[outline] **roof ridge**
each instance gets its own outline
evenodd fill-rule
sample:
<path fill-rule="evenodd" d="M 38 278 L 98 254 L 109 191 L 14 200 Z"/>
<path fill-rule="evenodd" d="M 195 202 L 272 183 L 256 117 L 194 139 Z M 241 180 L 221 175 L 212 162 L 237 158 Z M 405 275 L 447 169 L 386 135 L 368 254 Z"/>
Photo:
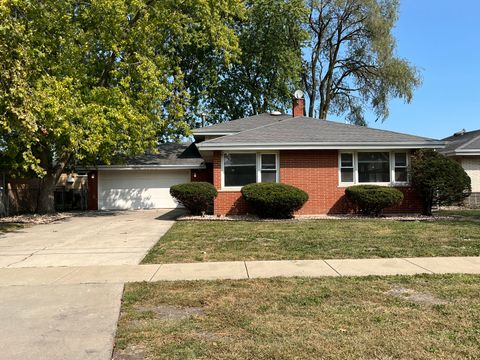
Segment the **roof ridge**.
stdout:
<path fill-rule="evenodd" d="M 287 118 L 282 120 L 278 120 L 277 122 L 272 123 L 259 126 L 254 128 L 236 132 L 237 133 L 220 136 L 222 138 L 227 138 L 227 137 L 239 135 L 248 132 L 256 130 L 270 126 L 275 125 L 279 123 L 293 119 L 295 118 L 293 117 L 289 118 Z M 218 139 L 218 137 L 215 138 L 203 141 L 202 143 L 207 143 L 214 140 Z M 284 114 L 287 115 L 289 114 Z"/>
<path fill-rule="evenodd" d="M 461 149 L 464 148 L 474 142 L 478 139 L 480 139 L 480 134 L 476 136 L 475 136 L 471 139 L 458 147 L 457 148 L 457 149 Z"/>

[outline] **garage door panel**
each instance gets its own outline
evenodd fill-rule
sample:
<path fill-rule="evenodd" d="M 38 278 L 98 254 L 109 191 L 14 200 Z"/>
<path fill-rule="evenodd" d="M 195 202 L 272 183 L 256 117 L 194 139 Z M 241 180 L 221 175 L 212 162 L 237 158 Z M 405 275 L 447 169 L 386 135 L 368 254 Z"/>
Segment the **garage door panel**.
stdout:
<path fill-rule="evenodd" d="M 170 170 L 148 171 L 124 171 L 105 171 L 99 172 L 99 209 L 131 209 L 154 208 L 175 208 L 180 206 L 169 194 L 169 190 L 172 185 L 190 181 L 190 170 Z"/>

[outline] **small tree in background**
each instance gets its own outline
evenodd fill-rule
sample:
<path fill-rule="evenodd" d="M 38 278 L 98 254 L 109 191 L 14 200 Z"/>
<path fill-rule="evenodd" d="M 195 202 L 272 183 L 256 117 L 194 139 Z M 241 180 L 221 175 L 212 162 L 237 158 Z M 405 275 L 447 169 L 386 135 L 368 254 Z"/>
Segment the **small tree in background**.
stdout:
<path fill-rule="evenodd" d="M 449 205 L 461 201 L 470 195 L 471 191 L 471 180 L 459 163 L 447 157 L 432 150 L 420 150 L 412 157 L 412 186 L 418 191 L 422 198 L 423 204 L 423 215 L 432 215 L 432 208 L 433 204 L 444 205 Z"/>

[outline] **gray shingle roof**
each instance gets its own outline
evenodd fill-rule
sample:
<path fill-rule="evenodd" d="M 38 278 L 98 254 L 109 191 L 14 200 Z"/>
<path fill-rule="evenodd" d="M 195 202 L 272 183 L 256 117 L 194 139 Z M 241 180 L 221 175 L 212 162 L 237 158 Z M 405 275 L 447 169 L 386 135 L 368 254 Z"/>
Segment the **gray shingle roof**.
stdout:
<path fill-rule="evenodd" d="M 480 130 L 474 130 L 476 131 L 464 132 L 458 133 L 444 139 L 447 143 L 446 147 L 441 152 L 448 153 L 460 153 L 463 151 L 469 152 L 472 151 L 480 151 Z"/>
<path fill-rule="evenodd" d="M 207 133 L 232 133 L 239 132 L 278 122 L 287 119 L 291 118 L 292 116 L 287 114 L 275 115 L 268 113 L 260 114 L 248 117 L 221 123 L 193 130 L 193 133 L 199 135 Z"/>
<path fill-rule="evenodd" d="M 157 153 L 149 153 L 125 159 L 120 164 L 114 165 L 102 165 L 98 167 L 107 167 L 111 168 L 118 167 L 143 167 L 147 168 L 168 167 L 196 168 L 204 166 L 204 161 L 194 143 L 190 142 L 183 143 L 170 143 L 160 144 L 157 149 Z"/>
<path fill-rule="evenodd" d="M 389 131 L 360 126 L 352 125 L 306 117 L 297 117 L 293 118 L 289 115 L 288 119 L 259 127 L 232 135 L 224 136 L 209 140 L 197 145 L 201 148 L 205 148 L 219 146 L 252 145 L 284 145 L 289 144 L 293 145 L 310 144 L 336 144 L 341 145 L 384 144 L 388 143 L 395 144 L 411 144 L 419 147 L 424 146 L 436 146 L 441 147 L 444 143 L 433 139 Z"/>

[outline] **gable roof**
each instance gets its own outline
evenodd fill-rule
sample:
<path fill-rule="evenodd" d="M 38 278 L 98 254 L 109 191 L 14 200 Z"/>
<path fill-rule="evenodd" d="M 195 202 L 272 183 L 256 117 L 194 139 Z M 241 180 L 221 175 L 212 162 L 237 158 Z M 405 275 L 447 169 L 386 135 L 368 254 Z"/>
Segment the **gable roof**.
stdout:
<path fill-rule="evenodd" d="M 148 152 L 142 155 L 126 158 L 121 164 L 107 165 L 100 165 L 96 168 L 105 170 L 110 169 L 166 169 L 182 169 L 205 168 L 204 160 L 193 142 L 185 142 L 183 143 L 171 143 L 159 144 L 156 153 Z"/>
<path fill-rule="evenodd" d="M 291 118 L 293 116 L 286 114 L 282 114 L 276 115 L 267 113 L 260 114 L 244 118 L 229 121 L 193 130 L 192 133 L 195 135 L 226 135 L 240 132 L 271 124 L 276 123 L 283 120 Z"/>
<path fill-rule="evenodd" d="M 443 147 L 443 142 L 433 139 L 361 126 L 345 124 L 308 117 L 294 117 L 288 115 L 283 120 L 233 134 L 216 138 L 196 144 L 200 150 L 216 150 L 232 148 L 239 149 L 281 149 L 298 148 L 311 149 L 368 148 L 372 149 L 377 148 L 381 149 L 392 148 L 422 148 L 426 147 L 435 148 Z"/>
<path fill-rule="evenodd" d="M 447 143 L 446 147 L 441 151 L 447 155 L 480 155 L 480 130 L 476 130 L 468 132 L 462 131 L 444 139 Z"/>

